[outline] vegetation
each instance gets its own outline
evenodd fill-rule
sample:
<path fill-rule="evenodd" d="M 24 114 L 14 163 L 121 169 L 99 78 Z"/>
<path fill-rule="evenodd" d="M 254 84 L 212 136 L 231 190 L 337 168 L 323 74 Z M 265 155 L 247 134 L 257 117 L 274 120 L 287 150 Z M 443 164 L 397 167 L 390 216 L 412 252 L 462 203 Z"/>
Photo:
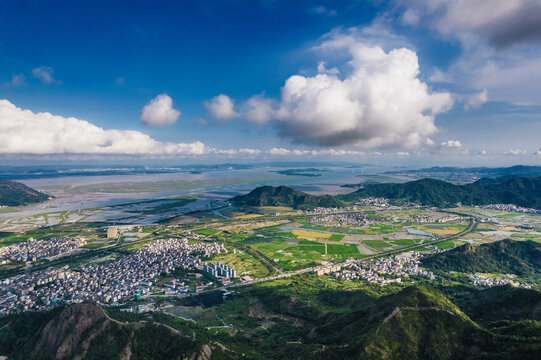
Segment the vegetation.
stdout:
<path fill-rule="evenodd" d="M 327 195 L 317 196 L 319 195 L 310 195 L 286 186 L 280 186 L 276 187 L 268 186 L 261 186 L 244 195 L 237 196 L 231 199 L 232 202 L 239 206 L 243 205 L 248 206 L 282 206 L 291 207 L 297 209 L 305 209 L 317 207 L 338 207 L 344 204 L 337 198 Z"/>
<path fill-rule="evenodd" d="M 0 180 L 0 206 L 16 206 L 27 205 L 32 203 L 36 203 L 43 202 L 49 199 L 49 195 L 44 194 L 21 183 L 11 181 L 7 180 Z"/>
<path fill-rule="evenodd" d="M 385 287 L 355 282 L 340 282 L 324 276 L 304 275 L 259 284 L 239 289 L 231 300 L 214 305 L 196 306 L 200 314 L 195 323 L 167 313 L 157 312 L 144 315 L 123 313 L 111 308 L 108 316 L 95 304 L 79 304 L 45 313 L 26 313 L 3 319 L 0 325 L 0 352 L 16 359 L 52 358 L 49 354 L 71 358 L 78 355 L 86 359 L 120 358 L 128 348 L 134 359 L 171 359 L 196 357 L 204 352 L 208 359 L 244 358 L 249 359 L 282 359 L 287 358 L 310 359 L 503 359 L 511 358 L 538 359 L 541 330 L 538 305 L 541 295 L 540 291 L 503 287 L 484 290 L 455 286 L 438 289 L 424 286 L 390 285 Z"/>
<path fill-rule="evenodd" d="M 539 276 L 541 273 L 541 244 L 531 241 L 518 241 L 507 239 L 500 241 L 476 246 L 469 243 L 458 247 L 447 252 L 430 255 L 422 260 L 423 265 L 435 270 L 469 272 L 492 273 L 501 273 L 514 274 L 522 276 Z"/>
<path fill-rule="evenodd" d="M 514 176 L 506 176 L 501 178 L 491 179 L 487 178 L 481 179 L 471 184 L 461 185 L 456 185 L 444 181 L 432 179 L 425 179 L 403 183 L 370 184 L 352 193 L 339 197 L 345 201 L 355 201 L 361 198 L 372 197 L 383 197 L 394 201 L 416 203 L 441 207 L 451 207 L 457 204 L 470 205 L 481 205 L 499 203 L 513 204 L 531 208 L 541 209 L 541 177 L 531 178 L 522 178 Z"/>

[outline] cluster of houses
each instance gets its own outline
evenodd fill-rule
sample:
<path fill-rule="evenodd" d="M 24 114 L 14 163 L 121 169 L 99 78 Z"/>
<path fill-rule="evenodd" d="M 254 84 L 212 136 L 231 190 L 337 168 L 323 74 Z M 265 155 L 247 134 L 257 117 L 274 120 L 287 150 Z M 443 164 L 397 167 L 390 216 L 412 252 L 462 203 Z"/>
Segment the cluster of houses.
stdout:
<path fill-rule="evenodd" d="M 420 266 L 420 260 L 424 255 L 418 252 L 412 252 L 397 256 L 393 256 L 386 258 L 381 258 L 374 262 L 364 261 L 360 261 L 350 264 L 346 267 L 342 267 L 339 271 L 333 273 L 334 277 L 340 280 L 363 280 L 380 285 L 384 285 L 396 282 L 401 282 L 403 277 L 416 276 L 422 276 L 431 279 L 435 279 L 434 274 Z"/>
<path fill-rule="evenodd" d="M 491 205 L 487 205 L 479 206 L 479 208 L 485 209 L 498 210 L 512 212 L 528 213 L 535 214 L 541 214 L 541 210 L 531 208 L 527 208 L 519 206 L 512 204 L 489 204 Z"/>
<path fill-rule="evenodd" d="M 155 241 L 148 246 L 112 262 L 103 264 L 80 265 L 76 270 L 71 270 L 66 267 L 60 269 L 52 268 L 28 273 L 5 279 L 0 281 L 0 314 L 5 315 L 27 310 L 42 310 L 51 308 L 61 303 L 76 303 L 89 300 L 101 303 L 117 303 L 149 293 L 155 280 L 163 273 L 169 273 L 178 268 L 193 268 L 200 264 L 200 254 L 208 255 L 227 251 L 222 244 L 214 243 L 189 243 L 187 238 Z M 182 291 L 181 287 L 176 291 Z"/>
<path fill-rule="evenodd" d="M 489 287 L 507 285 L 511 285 L 517 287 L 531 288 L 531 286 L 527 284 L 522 284 L 515 280 L 511 279 L 505 279 L 491 278 L 479 275 L 474 275 L 471 283 L 475 286 L 484 287 Z"/>
<path fill-rule="evenodd" d="M 357 211 L 359 210 L 357 206 L 346 206 L 348 207 L 332 208 L 318 207 L 311 210 L 308 210 L 304 211 L 305 216 L 306 215 L 319 215 L 337 213 L 353 211 Z"/>
<path fill-rule="evenodd" d="M 10 245 L 5 247 L 0 247 L 0 264 L 4 264 L 13 261 L 34 261 L 38 259 L 46 258 L 61 254 L 65 254 L 82 246 L 86 245 L 86 240 L 79 238 L 63 237 L 65 238 L 55 238 L 44 240 L 36 240 L 30 237 L 27 241 Z"/>
<path fill-rule="evenodd" d="M 387 199 L 382 197 L 369 197 L 367 198 L 361 199 L 356 203 L 359 204 L 364 205 L 381 206 L 385 207 L 389 204 Z"/>
<path fill-rule="evenodd" d="M 445 223 L 447 222 L 463 220 L 464 218 L 463 216 L 450 214 L 452 215 L 432 216 L 417 216 L 410 220 L 411 222 L 418 223 Z"/>
<path fill-rule="evenodd" d="M 325 224 L 348 225 L 365 225 L 374 222 L 368 218 L 364 215 L 359 213 L 355 213 L 353 214 L 331 214 L 323 216 L 310 218 L 309 223 L 312 224 Z"/>

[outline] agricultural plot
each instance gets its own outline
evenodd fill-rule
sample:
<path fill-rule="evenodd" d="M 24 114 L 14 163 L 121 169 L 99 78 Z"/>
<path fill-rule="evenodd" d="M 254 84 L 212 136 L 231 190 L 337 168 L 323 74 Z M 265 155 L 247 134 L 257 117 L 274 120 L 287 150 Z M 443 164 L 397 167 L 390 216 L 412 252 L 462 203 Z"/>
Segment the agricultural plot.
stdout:
<path fill-rule="evenodd" d="M 323 261 L 340 262 L 350 257 L 357 258 L 362 257 L 356 245 L 352 244 L 327 244 L 319 242 L 299 239 L 300 240 L 276 238 L 254 237 L 240 242 L 243 244 L 249 246 L 275 262 L 281 268 L 285 270 L 294 270 L 315 265 Z"/>
<path fill-rule="evenodd" d="M 253 278 L 262 278 L 270 275 L 269 271 L 262 263 L 247 252 L 228 247 L 228 253 L 220 253 L 212 254 L 208 261 L 213 262 L 219 261 L 229 266 L 234 268 L 239 276 L 247 275 Z"/>

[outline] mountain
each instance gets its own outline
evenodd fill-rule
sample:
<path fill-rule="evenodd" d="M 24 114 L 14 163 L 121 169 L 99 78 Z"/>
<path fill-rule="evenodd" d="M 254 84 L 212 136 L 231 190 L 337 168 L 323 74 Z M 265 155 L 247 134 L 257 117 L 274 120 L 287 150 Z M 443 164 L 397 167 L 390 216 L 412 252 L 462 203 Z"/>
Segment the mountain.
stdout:
<path fill-rule="evenodd" d="M 3 354 L 15 359 L 116 359 L 120 358 L 131 359 L 209 359 L 214 351 L 212 347 L 165 325 L 143 321 L 133 323 L 123 322 L 111 319 L 99 305 L 88 303 L 82 303 L 44 313 L 24 313 L 13 317 L 0 331 L 0 350 Z"/>
<path fill-rule="evenodd" d="M 488 273 L 500 273 L 513 274 L 523 276 L 537 276 L 541 275 L 541 244 L 535 242 L 530 240 L 526 241 L 518 241 L 507 239 L 500 241 L 476 246 L 471 244 L 466 244 L 446 252 L 431 255 L 424 258 L 421 261 L 423 265 L 433 270 Z"/>
<path fill-rule="evenodd" d="M 10 206 L 14 206 L 27 205 L 27 204 L 43 202 L 49 199 L 49 195 L 47 195 L 31 188 L 21 183 L 11 181 L 7 180 L 0 180 L 0 206 L 5 205 Z"/>
<path fill-rule="evenodd" d="M 517 166 L 495 168 L 479 167 L 470 168 L 450 167 L 441 167 L 437 166 L 433 167 L 414 170 L 407 170 L 406 172 L 411 174 L 426 173 L 468 173 L 475 174 L 486 177 L 499 177 L 508 175 L 512 175 L 520 177 L 537 177 L 541 176 L 541 166 L 533 166 L 515 165 Z M 386 174 L 404 173 L 404 171 L 390 171 Z"/>
<path fill-rule="evenodd" d="M 520 354 L 522 359 L 535 359 L 540 349 L 535 337 L 541 331 L 535 330 L 532 340 L 512 342 L 505 338 L 495 336 L 470 319 L 471 318 L 439 292 L 430 288 L 419 286 L 411 286 L 395 294 L 384 296 L 375 300 L 371 305 L 359 311 L 343 314 L 332 314 L 324 325 L 315 328 L 312 334 L 314 338 L 328 338 L 328 354 L 332 353 L 334 358 L 351 359 L 439 359 L 496 358 L 507 359 Z"/>
<path fill-rule="evenodd" d="M 481 179 L 471 184 L 457 185 L 443 181 L 429 178 L 402 183 L 369 184 L 354 192 L 340 197 L 344 201 L 355 201 L 361 198 L 372 197 L 383 197 L 396 202 L 407 202 L 440 207 L 450 207 L 458 204 L 469 205 L 483 205 L 499 203 L 513 204 L 524 207 L 541 209 L 541 177 L 533 178 L 524 178 L 513 176 L 506 176 L 494 179 Z"/>
<path fill-rule="evenodd" d="M 464 294 L 460 291 L 460 296 L 453 301 L 475 321 L 482 324 L 489 324 L 498 321 L 524 321 L 528 320 L 537 321 L 541 321 L 541 292 L 537 290 L 504 285 L 505 286 L 497 286 L 484 289 L 472 288 L 470 294 Z"/>
<path fill-rule="evenodd" d="M 499 306 L 502 291 L 480 291 L 462 302 L 466 311 L 456 305 L 436 289 L 422 286 L 410 286 L 392 294 L 380 288 L 387 295 L 375 296 L 373 290 L 361 289 L 350 291 L 310 288 L 309 283 L 324 284 L 316 275 L 310 276 L 275 286 L 254 286 L 239 290 L 228 305 L 216 306 L 216 312 L 227 319 L 241 319 L 243 326 L 233 325 L 234 331 L 218 332 L 203 325 L 167 316 L 157 311 L 146 315 L 131 314 L 89 303 L 75 304 L 45 312 L 27 312 L 0 319 L 0 353 L 13 359 L 187 359 L 202 360 L 235 358 L 240 359 L 405 359 L 441 360 L 462 359 L 498 359 L 519 358 L 523 360 L 538 359 L 541 329 L 538 325 L 539 311 L 523 309 L 538 300 L 541 293 L 529 289 L 528 300 L 516 303 L 522 310 L 509 315 L 494 308 Z M 500 322 L 488 329 L 474 321 L 470 314 Z M 510 294 L 505 287 L 506 299 L 516 299 L 524 294 Z M 509 332 L 519 329 L 520 335 L 508 336 Z M 113 310 L 122 321 L 111 318 Z M 326 304 L 325 309 L 318 308 L 315 304 Z M 175 326 L 176 330 L 160 322 Z"/>
<path fill-rule="evenodd" d="M 230 201 L 239 206 L 285 206 L 304 209 L 318 207 L 338 207 L 344 205 L 341 201 L 335 197 L 327 195 L 311 195 L 291 188 L 286 186 L 280 186 L 276 187 L 268 186 L 263 186 L 255 189 L 247 194 L 234 197 Z"/>

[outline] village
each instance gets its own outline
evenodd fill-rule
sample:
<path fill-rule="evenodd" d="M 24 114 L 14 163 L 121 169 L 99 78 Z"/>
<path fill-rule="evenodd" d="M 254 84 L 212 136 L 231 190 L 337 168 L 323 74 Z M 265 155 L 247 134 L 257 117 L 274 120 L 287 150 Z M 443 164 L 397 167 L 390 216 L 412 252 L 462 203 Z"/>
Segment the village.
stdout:
<path fill-rule="evenodd" d="M 51 257 L 56 255 L 69 253 L 69 252 L 86 245 L 86 240 L 79 238 L 63 237 L 65 238 L 54 238 L 46 240 L 37 240 L 30 238 L 24 242 L 18 243 L 3 247 L 0 247 L 0 264 L 5 264 L 11 261 L 34 261 L 38 259 Z"/>
<path fill-rule="evenodd" d="M 0 280 L 0 315 L 8 315 L 19 311 L 48 309 L 63 303 L 69 304 L 90 301 L 109 304 L 132 299 L 138 296 L 150 293 L 155 280 L 163 273 L 169 273 L 178 268 L 187 269 L 193 269 L 200 265 L 202 256 L 207 256 L 214 253 L 221 253 L 227 251 L 222 244 L 212 243 L 189 243 L 188 238 L 176 239 L 158 240 L 147 246 L 117 260 L 103 264 L 82 265 L 73 270 L 65 266 L 61 268 L 49 268 L 45 270 L 31 272 Z M 182 283 L 174 284 L 169 289 L 169 295 L 178 295 L 188 292 L 187 288 Z"/>

